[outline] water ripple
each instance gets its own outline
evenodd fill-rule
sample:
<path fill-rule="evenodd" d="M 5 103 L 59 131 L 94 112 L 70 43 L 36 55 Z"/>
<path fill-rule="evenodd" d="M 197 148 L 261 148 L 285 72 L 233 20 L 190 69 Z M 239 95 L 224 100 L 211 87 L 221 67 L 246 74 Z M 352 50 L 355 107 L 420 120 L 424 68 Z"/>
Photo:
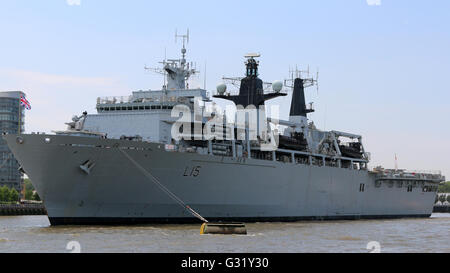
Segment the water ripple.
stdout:
<path fill-rule="evenodd" d="M 199 235 L 200 225 L 155 225 L 124 227 L 101 227 L 95 226 L 73 227 L 51 227 L 46 216 L 0 217 L 0 252 L 67 252 L 66 247 L 67 243 L 74 240 L 80 243 L 82 252 L 128 252 L 132 253 L 175 252 L 197 252 L 201 253 L 216 252 L 234 253 L 245 252 L 274 253 L 283 252 L 367 252 L 367 244 L 372 241 L 380 242 L 382 252 L 450 252 L 450 247 L 446 243 L 450 234 L 450 214 L 435 214 L 429 219 L 371 220 L 281 223 L 255 223 L 247 224 L 248 236 L 206 235 Z"/>

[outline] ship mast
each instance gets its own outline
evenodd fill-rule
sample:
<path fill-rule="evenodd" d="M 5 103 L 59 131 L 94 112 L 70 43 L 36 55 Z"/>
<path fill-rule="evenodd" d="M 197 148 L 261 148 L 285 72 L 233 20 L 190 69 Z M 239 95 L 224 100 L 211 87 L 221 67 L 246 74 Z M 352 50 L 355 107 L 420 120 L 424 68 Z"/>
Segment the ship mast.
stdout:
<path fill-rule="evenodd" d="M 198 72 L 193 66 L 191 62 L 191 64 L 186 61 L 186 43 L 189 43 L 189 28 L 186 35 L 178 35 L 176 30 L 175 37 L 176 42 L 178 38 L 182 38 L 183 42 L 183 46 L 181 50 L 181 59 L 164 59 L 164 61 L 160 62 L 163 66 L 162 68 L 151 68 L 145 67 L 146 70 L 150 70 L 156 73 L 164 75 L 164 83 L 163 90 L 185 90 L 189 89 L 189 84 L 187 83 L 190 77 Z"/>
<path fill-rule="evenodd" d="M 246 77 L 242 78 L 223 78 L 225 79 L 229 79 L 236 83 L 240 80 L 239 95 L 228 95 L 219 92 L 219 93 L 213 97 L 232 101 L 237 105 L 242 105 L 244 108 L 250 105 L 252 105 L 258 108 L 266 103 L 264 102 L 266 101 L 280 96 L 284 96 L 288 95 L 284 93 L 280 93 L 281 89 L 277 91 L 270 93 L 264 94 L 264 83 L 259 77 L 258 67 L 260 62 L 255 59 L 262 55 L 254 53 L 250 53 L 244 56 L 248 60 L 245 62 L 246 68 Z"/>

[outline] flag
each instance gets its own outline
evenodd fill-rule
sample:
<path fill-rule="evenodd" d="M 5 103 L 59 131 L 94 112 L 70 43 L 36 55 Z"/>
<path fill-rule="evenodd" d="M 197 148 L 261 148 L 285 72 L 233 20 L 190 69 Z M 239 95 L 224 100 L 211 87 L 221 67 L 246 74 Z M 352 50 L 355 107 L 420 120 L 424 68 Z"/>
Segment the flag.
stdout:
<path fill-rule="evenodd" d="M 21 96 L 20 100 L 20 104 L 28 110 L 31 110 L 31 105 L 27 99 L 23 96 Z"/>

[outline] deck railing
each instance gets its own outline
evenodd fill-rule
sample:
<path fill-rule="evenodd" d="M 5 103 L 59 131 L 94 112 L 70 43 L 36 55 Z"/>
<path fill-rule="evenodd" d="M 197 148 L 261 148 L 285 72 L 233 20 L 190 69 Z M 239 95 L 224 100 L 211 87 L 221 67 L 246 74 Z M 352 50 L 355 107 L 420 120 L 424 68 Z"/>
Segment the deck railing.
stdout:
<path fill-rule="evenodd" d="M 118 96 L 116 97 L 101 97 L 97 98 L 97 105 L 110 104 L 114 104 L 135 103 L 156 102 L 173 102 L 171 103 L 178 102 L 185 102 L 186 100 L 185 98 L 181 97 L 178 98 L 174 96 L 158 96 L 146 98 L 136 98 L 132 96 Z"/>
<path fill-rule="evenodd" d="M 438 181 L 436 180 L 444 181 L 445 177 L 442 175 L 441 171 L 433 171 L 427 170 L 429 171 L 411 170 L 399 170 L 385 169 L 381 169 L 377 168 L 379 169 L 374 169 L 374 172 L 376 172 L 378 178 L 383 178 L 402 179 L 400 178 L 407 179 L 416 179 L 433 180 Z"/>

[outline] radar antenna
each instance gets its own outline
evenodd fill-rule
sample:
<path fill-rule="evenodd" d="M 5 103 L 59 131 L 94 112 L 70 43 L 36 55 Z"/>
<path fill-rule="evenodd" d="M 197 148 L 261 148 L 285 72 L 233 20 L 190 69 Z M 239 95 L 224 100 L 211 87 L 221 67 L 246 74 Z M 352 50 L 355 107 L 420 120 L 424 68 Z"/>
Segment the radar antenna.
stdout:
<path fill-rule="evenodd" d="M 244 57 L 248 59 L 252 59 L 256 58 L 261 57 L 261 54 L 259 53 L 247 53 Z"/>

